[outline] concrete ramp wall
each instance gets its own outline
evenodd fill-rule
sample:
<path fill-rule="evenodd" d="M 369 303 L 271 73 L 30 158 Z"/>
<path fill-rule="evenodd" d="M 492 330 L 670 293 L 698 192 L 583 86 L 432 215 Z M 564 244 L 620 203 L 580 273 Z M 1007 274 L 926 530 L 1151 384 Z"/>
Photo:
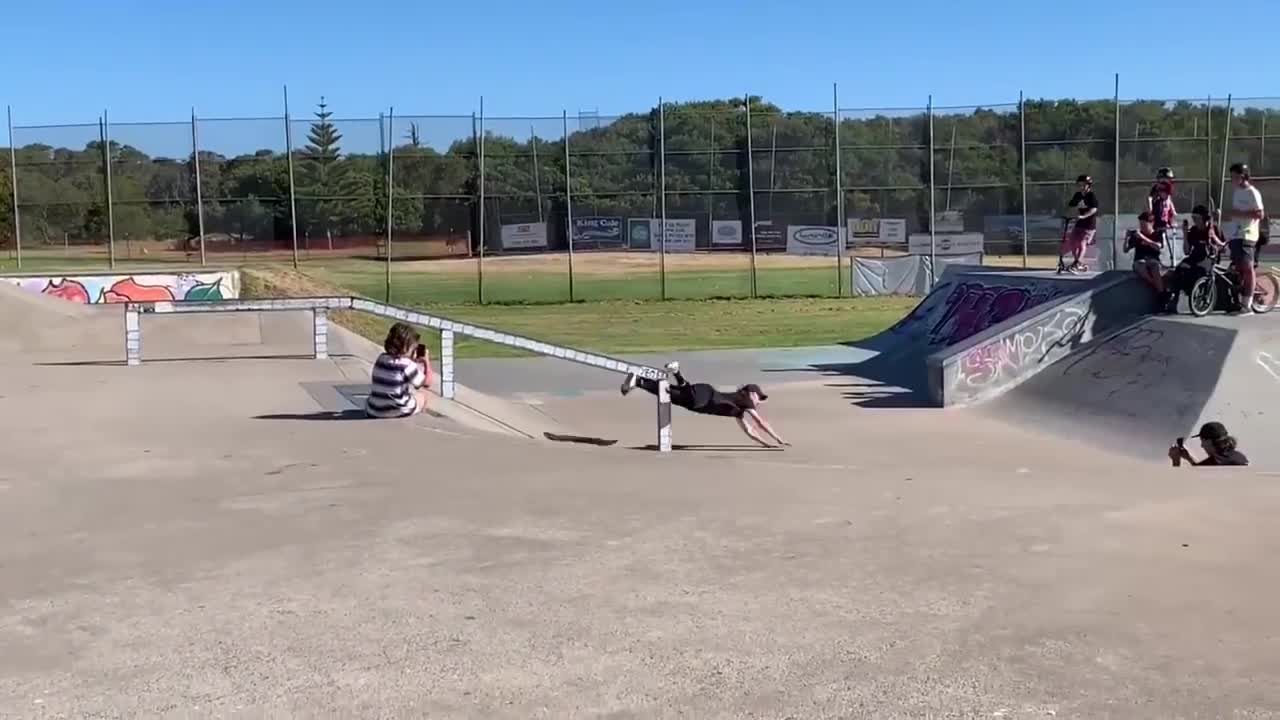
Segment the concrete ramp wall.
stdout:
<path fill-rule="evenodd" d="M 987 400 L 1009 390 L 1095 338 L 1131 324 L 1156 309 L 1153 293 L 1128 272 L 1108 272 L 1081 286 L 1079 290 L 1027 308 L 984 330 L 934 352 L 925 360 L 929 395 L 934 404 L 945 407 L 970 404 Z"/>

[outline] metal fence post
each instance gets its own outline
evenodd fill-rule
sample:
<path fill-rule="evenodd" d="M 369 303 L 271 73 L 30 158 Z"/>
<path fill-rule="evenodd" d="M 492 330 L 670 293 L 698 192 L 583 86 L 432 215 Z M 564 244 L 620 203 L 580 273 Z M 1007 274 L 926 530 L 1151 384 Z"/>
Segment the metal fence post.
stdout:
<path fill-rule="evenodd" d="M 1212 130 L 1212 96 L 1207 96 L 1206 107 L 1206 182 L 1207 184 L 1206 193 L 1209 200 L 1209 206 L 1211 210 L 1215 207 L 1212 190 L 1213 147 Z"/>
<path fill-rule="evenodd" d="M 478 300 L 481 305 L 485 304 L 484 277 L 484 269 L 483 265 L 485 250 L 487 220 L 485 210 L 485 182 L 486 178 L 485 157 L 484 99 L 481 95 L 479 102 L 479 144 L 478 148 L 479 180 L 478 198 L 479 212 L 478 243 L 478 262 L 477 266 L 478 278 Z"/>
<path fill-rule="evenodd" d="M 1114 142 L 1113 201 L 1114 205 L 1113 214 L 1112 251 L 1112 270 L 1120 267 L 1119 254 L 1120 245 L 1119 228 L 1121 200 L 1120 195 L 1121 156 L 1120 149 L 1120 141 L 1121 111 L 1119 90 L 1120 84 L 1119 74 L 1117 72 L 1114 77 Z"/>
<path fill-rule="evenodd" d="M 936 279 L 936 233 L 935 229 L 936 223 L 935 201 L 934 140 L 934 117 L 931 94 L 929 95 L 927 103 L 928 137 L 928 153 L 929 157 L 928 170 L 929 202 L 928 201 L 929 219 L 930 249 L 929 288 L 932 289 Z"/>
<path fill-rule="evenodd" d="M 1025 121 L 1025 100 L 1024 93 L 1020 90 L 1019 99 L 1020 141 L 1020 172 L 1022 215 L 1022 268 L 1028 268 L 1028 246 L 1029 242 L 1028 227 L 1027 196 L 1027 159 Z"/>
<path fill-rule="evenodd" d="M 140 349 L 140 319 L 138 309 L 130 303 L 125 309 L 125 339 L 126 361 L 127 366 L 136 366 L 141 364 Z"/>
<path fill-rule="evenodd" d="M 450 329 L 441 330 L 441 398 L 452 399 L 456 396 L 454 375 L 455 371 L 454 363 L 455 359 L 455 332 Z"/>
<path fill-rule="evenodd" d="M 108 113 L 104 108 L 101 125 L 104 153 L 104 172 L 108 233 L 109 267 L 114 270 L 116 264 L 114 242 L 115 238 L 111 164 L 111 145 Z"/>
<path fill-rule="evenodd" d="M 390 305 L 392 297 L 391 285 L 392 281 L 392 254 L 394 211 L 394 107 L 390 107 L 387 119 L 387 130 L 386 137 L 388 142 L 387 149 L 387 203 L 385 248 L 386 252 L 385 275 L 385 290 L 386 302 Z"/>
<path fill-rule="evenodd" d="M 755 299 L 758 295 L 757 259 L 756 222 L 753 159 L 751 128 L 751 95 L 747 93 L 744 100 L 746 127 L 746 151 L 749 205 L 750 235 L 751 240 L 750 249 L 750 283 L 751 297 Z"/>
<path fill-rule="evenodd" d="M 835 174 L 836 206 L 836 235 L 837 297 L 843 297 L 842 263 L 841 259 L 846 250 L 847 240 L 845 236 L 847 222 L 845 218 L 844 199 L 842 179 L 840 135 L 840 119 L 838 95 L 838 84 L 833 82 L 833 113 L 835 160 L 834 164 Z M 853 260 L 851 257 L 851 268 Z"/>
<path fill-rule="evenodd" d="M 291 236 L 292 242 L 292 262 L 295 270 L 299 267 L 298 246 L 298 229 L 296 199 L 296 189 L 290 115 L 287 86 L 284 86 L 284 118 L 289 189 Z"/>
<path fill-rule="evenodd" d="M 669 381 L 661 378 L 658 382 L 657 407 L 658 441 L 658 451 L 664 453 L 672 451 L 671 406 Z"/>
<path fill-rule="evenodd" d="M 205 230 L 202 189 L 202 181 L 199 156 L 198 123 L 197 117 L 193 106 L 191 114 L 193 159 L 196 207 L 197 211 L 197 225 L 200 260 L 201 267 L 206 265 Z"/>
<path fill-rule="evenodd" d="M 1220 199 L 1219 206 L 1221 207 L 1227 203 L 1227 199 L 1225 195 L 1225 190 L 1228 164 L 1232 122 L 1232 95 L 1228 93 L 1226 109 L 1226 117 L 1221 165 L 1221 171 L 1219 181 L 1220 188 L 1219 195 Z"/>
<path fill-rule="evenodd" d="M 17 268 L 21 271 L 22 265 L 21 238 L 21 226 L 19 206 L 18 183 L 16 159 L 16 142 L 14 138 L 11 107 L 7 106 L 6 111 L 9 142 L 10 168 L 11 176 L 10 180 L 13 208 L 13 223 L 15 235 L 15 245 Z"/>
<path fill-rule="evenodd" d="M 328 322 L 327 309 L 318 307 L 313 309 L 313 342 L 314 358 L 318 360 L 328 359 L 327 338 Z"/>
<path fill-rule="evenodd" d="M 665 266 L 667 217 L 666 208 L 665 148 L 665 106 L 661 95 L 659 101 L 659 153 L 660 157 L 659 168 L 660 188 L 660 227 L 659 231 L 660 245 L 660 298 L 665 301 L 667 297 L 667 282 Z"/>
<path fill-rule="evenodd" d="M 573 245 L 574 227 L 571 182 L 571 166 L 569 144 L 569 134 L 567 120 L 567 110 L 562 110 L 562 125 L 565 167 L 566 226 L 568 250 L 568 283 L 569 299 L 571 303 L 575 301 L 574 284 L 574 249 Z"/>

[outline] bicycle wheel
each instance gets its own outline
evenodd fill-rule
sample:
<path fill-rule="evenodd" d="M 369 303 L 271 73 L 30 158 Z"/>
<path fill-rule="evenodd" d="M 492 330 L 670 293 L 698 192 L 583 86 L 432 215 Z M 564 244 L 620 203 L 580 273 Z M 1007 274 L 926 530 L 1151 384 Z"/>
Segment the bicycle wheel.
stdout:
<path fill-rule="evenodd" d="M 1211 273 L 1196 279 L 1189 293 L 1188 305 L 1191 313 L 1197 317 L 1203 317 L 1210 313 L 1215 307 L 1217 290 L 1214 275 Z"/>
<path fill-rule="evenodd" d="M 1280 281 L 1273 273 L 1257 273 L 1255 280 L 1255 286 L 1253 302 L 1253 308 L 1256 313 L 1266 313 L 1273 309 L 1280 300 Z"/>

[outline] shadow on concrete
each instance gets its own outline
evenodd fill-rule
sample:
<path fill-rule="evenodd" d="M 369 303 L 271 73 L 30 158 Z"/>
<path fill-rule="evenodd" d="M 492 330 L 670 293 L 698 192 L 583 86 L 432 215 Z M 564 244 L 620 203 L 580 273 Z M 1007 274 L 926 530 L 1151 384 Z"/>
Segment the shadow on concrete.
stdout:
<path fill-rule="evenodd" d="M 309 354 L 275 354 L 177 357 L 163 358 L 143 358 L 142 364 L 232 361 L 257 360 L 313 360 L 315 355 Z M 82 360 L 33 363 L 34 365 L 50 367 L 125 366 L 127 361 L 120 359 L 110 360 Z M 330 353 L 329 358 L 339 358 L 352 356 Z"/>
<path fill-rule="evenodd" d="M 774 447 L 765 447 L 757 445 L 737 444 L 672 444 L 672 451 L 692 452 L 707 451 L 713 452 L 736 451 L 761 452 L 781 452 L 784 448 Z M 658 447 L 655 443 L 641 446 L 633 446 L 629 450 L 658 451 Z"/>
<path fill-rule="evenodd" d="M 815 364 L 804 368 L 791 368 L 784 370 L 766 370 L 762 372 L 808 372 L 834 379 L 849 379 L 846 381 L 827 383 L 826 387 L 842 389 L 842 396 L 856 406 L 870 408 L 921 408 L 934 406 L 923 389 L 914 389 L 882 381 L 869 376 L 866 362 L 854 363 Z"/>
<path fill-rule="evenodd" d="M 257 415 L 252 419 L 261 420 L 294 420 L 317 421 L 366 420 L 375 419 L 367 416 L 364 410 L 355 408 L 338 411 L 319 411 L 307 413 L 285 413 Z"/>

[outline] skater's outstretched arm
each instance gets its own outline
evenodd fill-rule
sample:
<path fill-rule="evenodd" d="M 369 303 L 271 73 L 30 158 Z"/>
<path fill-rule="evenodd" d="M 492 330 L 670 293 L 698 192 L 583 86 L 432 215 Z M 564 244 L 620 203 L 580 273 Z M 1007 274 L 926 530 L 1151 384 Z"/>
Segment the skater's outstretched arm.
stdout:
<path fill-rule="evenodd" d="M 745 416 L 736 418 L 736 419 L 739 426 L 749 437 L 762 446 L 767 447 L 771 447 L 769 443 L 762 438 L 750 424 L 746 421 Z"/>
<path fill-rule="evenodd" d="M 750 409 L 745 411 L 745 416 L 749 418 L 775 440 L 778 444 L 789 446 L 790 444 L 783 439 L 762 416 L 756 409 Z"/>

